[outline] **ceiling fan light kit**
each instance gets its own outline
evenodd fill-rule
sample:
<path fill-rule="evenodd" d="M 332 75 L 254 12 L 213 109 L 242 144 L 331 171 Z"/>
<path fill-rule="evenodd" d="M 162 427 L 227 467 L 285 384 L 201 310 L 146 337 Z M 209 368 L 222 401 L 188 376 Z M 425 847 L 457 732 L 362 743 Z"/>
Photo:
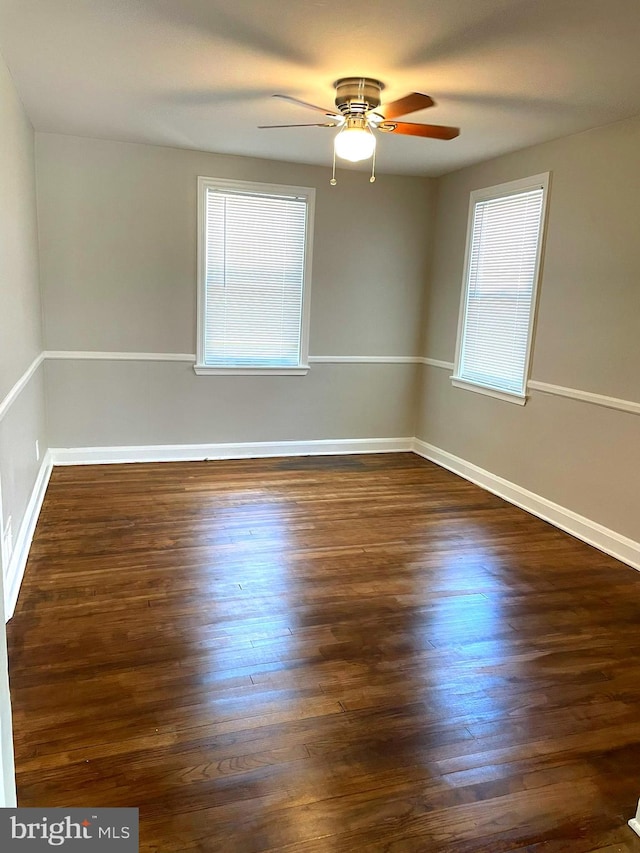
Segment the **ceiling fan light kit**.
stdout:
<path fill-rule="evenodd" d="M 335 153 L 339 157 L 353 162 L 357 162 L 367 159 L 373 155 L 376 145 L 376 139 L 365 117 L 349 116 L 336 136 L 334 142 Z"/>
<path fill-rule="evenodd" d="M 375 79 L 364 77 L 344 77 L 334 82 L 336 110 L 327 109 L 286 95 L 278 94 L 273 96 L 324 114 L 326 122 L 306 125 L 263 125 L 261 129 L 304 126 L 315 127 L 339 127 L 334 143 L 332 186 L 336 185 L 335 170 L 336 156 L 354 162 L 359 162 L 372 157 L 372 173 L 369 181 L 375 182 L 375 162 L 376 140 L 374 131 L 449 140 L 459 136 L 459 128 L 434 125 L 426 125 L 394 121 L 397 118 L 435 105 L 431 96 L 415 92 L 385 105 L 381 105 L 381 94 L 385 84 Z"/>

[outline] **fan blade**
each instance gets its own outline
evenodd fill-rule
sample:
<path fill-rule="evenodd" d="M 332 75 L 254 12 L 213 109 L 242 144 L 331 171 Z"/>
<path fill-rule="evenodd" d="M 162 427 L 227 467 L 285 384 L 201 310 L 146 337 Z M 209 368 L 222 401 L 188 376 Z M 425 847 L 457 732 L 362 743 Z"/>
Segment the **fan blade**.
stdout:
<path fill-rule="evenodd" d="M 297 105 L 323 113 L 328 116 L 336 116 L 340 114 L 333 109 L 329 110 L 321 107 L 298 99 L 287 95 L 279 94 L 274 94 L 272 97 L 285 100 Z"/>
<path fill-rule="evenodd" d="M 384 132 L 392 132 L 400 134 L 430 138 L 449 140 L 453 139 L 459 136 L 460 132 L 459 128 L 445 126 L 410 123 L 406 122 L 385 122 L 377 128 Z"/>
<path fill-rule="evenodd" d="M 375 112 L 382 114 L 386 120 L 391 119 L 424 109 L 435 105 L 433 100 L 430 96 L 420 93 L 414 92 L 402 98 L 380 107 L 376 108 Z"/>
<path fill-rule="evenodd" d="M 291 127 L 337 127 L 339 123 L 335 122 L 326 122 L 328 123 L 308 124 L 294 124 L 280 125 L 258 126 L 258 129 L 290 128 Z"/>

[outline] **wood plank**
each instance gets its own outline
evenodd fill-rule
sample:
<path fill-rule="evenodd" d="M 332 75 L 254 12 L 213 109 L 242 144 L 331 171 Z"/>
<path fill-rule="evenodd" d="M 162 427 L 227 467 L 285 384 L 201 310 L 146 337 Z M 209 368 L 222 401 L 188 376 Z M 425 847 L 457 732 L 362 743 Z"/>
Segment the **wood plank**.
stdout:
<path fill-rule="evenodd" d="M 640 853 L 640 840 L 625 825 L 640 795 L 640 577 L 635 571 L 411 453 L 357 456 L 69 467 L 54 469 L 39 521 L 16 614 L 8 628 L 19 800 L 22 806 L 139 806 L 142 852 L 333 853 L 337 850 L 402 853 Z"/>

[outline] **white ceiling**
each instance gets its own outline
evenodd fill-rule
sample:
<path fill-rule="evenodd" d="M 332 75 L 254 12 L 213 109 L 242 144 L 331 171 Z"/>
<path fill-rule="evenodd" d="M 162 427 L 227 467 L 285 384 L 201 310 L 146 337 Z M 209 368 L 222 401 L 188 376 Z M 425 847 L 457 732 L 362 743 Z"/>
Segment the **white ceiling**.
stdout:
<path fill-rule="evenodd" d="M 378 134 L 378 168 L 381 172 L 436 175 L 516 149 L 640 113 L 640 0 L 349 0 L 0 0 L 0 48 L 36 130 L 330 165 L 333 130 L 321 128 L 258 130 L 256 125 L 323 120 L 320 115 L 271 98 L 272 93 L 285 93 L 332 108 L 334 80 L 340 76 L 365 75 L 384 81 L 388 101 L 415 90 L 432 95 L 437 106 L 407 117 L 413 121 L 461 126 L 461 137 L 449 142 Z"/>

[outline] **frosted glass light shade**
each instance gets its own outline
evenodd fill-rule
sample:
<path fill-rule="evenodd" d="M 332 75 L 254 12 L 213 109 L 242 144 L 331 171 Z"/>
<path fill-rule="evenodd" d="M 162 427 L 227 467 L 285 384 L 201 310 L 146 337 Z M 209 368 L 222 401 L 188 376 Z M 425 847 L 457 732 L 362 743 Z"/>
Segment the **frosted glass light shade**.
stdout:
<path fill-rule="evenodd" d="M 355 127 L 347 127 L 337 134 L 334 144 L 335 148 L 335 152 L 338 157 L 354 162 L 365 160 L 372 156 L 376 146 L 376 140 L 374 136 L 370 131 L 363 128 Z"/>

